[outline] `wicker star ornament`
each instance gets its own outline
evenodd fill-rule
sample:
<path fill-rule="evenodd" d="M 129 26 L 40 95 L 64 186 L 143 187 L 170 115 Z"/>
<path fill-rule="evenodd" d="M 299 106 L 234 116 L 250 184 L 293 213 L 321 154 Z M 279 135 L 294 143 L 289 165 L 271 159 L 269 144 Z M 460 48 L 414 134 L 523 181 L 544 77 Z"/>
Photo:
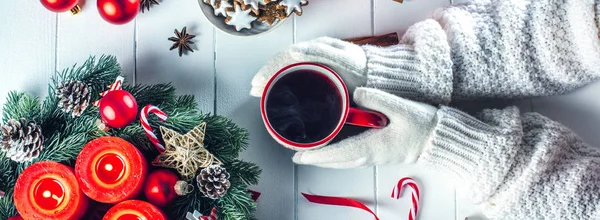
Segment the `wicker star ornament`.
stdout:
<path fill-rule="evenodd" d="M 170 129 L 161 126 L 160 128 L 165 145 L 165 150 L 151 163 L 155 166 L 157 166 L 176 169 L 184 180 L 189 181 L 193 179 L 198 169 L 207 167 L 211 165 L 222 165 L 222 162 L 207 150 L 204 146 L 204 138 L 206 126 L 205 121 L 186 134 L 182 135 Z"/>

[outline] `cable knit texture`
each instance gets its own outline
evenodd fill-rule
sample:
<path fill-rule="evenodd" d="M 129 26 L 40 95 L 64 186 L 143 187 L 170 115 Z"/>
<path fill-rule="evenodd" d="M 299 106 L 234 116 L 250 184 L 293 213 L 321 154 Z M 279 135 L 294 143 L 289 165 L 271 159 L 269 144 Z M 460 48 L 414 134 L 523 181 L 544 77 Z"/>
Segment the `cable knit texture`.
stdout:
<path fill-rule="evenodd" d="M 433 15 L 434 19 L 438 20 L 448 35 L 448 41 L 451 47 L 454 73 L 461 73 L 454 75 L 454 90 L 453 95 L 455 99 L 508 98 L 516 98 L 562 94 L 573 90 L 598 78 L 600 74 L 600 44 L 598 38 L 598 31 L 595 21 L 595 6 L 592 0 L 549 0 L 541 1 L 505 0 L 501 1 L 481 0 L 470 4 L 438 10 Z"/>
<path fill-rule="evenodd" d="M 447 43 L 446 35 L 443 31 L 438 23 L 432 20 L 429 20 L 413 25 L 404 35 L 399 45 L 383 48 L 372 46 L 363 46 L 367 57 L 368 76 L 367 87 L 375 88 L 406 98 L 418 101 L 422 101 L 445 104 L 450 102 L 452 89 L 452 73 L 451 69 L 452 63 L 450 59 L 450 49 Z"/>
<path fill-rule="evenodd" d="M 381 48 L 370 46 L 364 47 L 368 58 L 369 78 L 367 86 L 381 89 L 411 99 L 433 103 L 446 104 L 451 100 L 474 100 L 496 98 L 509 99 L 564 94 L 600 78 L 600 43 L 596 15 L 597 7 L 592 0 L 501 0 L 477 0 L 471 3 L 436 10 L 431 17 L 435 20 L 427 20 L 416 24 L 409 29 L 401 41 L 403 45 Z"/>
<path fill-rule="evenodd" d="M 517 108 L 511 107 L 501 110 L 485 110 L 476 118 L 454 109 L 444 107 L 437 112 L 438 124 L 434 130 L 431 140 L 417 162 L 451 174 L 458 178 L 459 188 L 477 203 L 483 203 L 486 215 L 492 219 L 529 219 L 559 219 L 563 220 L 598 219 L 600 207 L 600 151 L 585 144 L 571 131 L 562 125 L 536 113 L 527 113 L 521 116 Z"/>

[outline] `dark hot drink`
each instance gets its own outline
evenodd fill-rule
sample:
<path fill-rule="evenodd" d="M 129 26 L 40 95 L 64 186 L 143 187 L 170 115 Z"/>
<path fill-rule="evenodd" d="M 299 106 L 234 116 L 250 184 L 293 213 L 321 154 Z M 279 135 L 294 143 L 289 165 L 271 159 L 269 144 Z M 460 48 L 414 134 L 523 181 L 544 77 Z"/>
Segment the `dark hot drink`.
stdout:
<path fill-rule="evenodd" d="M 272 126 L 278 134 L 291 141 L 298 143 L 311 143 L 319 141 L 325 138 L 335 130 L 341 118 L 342 112 L 342 101 L 339 91 L 333 82 L 325 76 L 317 72 L 310 70 L 301 70 L 287 74 L 279 79 L 272 88 L 267 98 L 266 109 L 268 119 Z"/>

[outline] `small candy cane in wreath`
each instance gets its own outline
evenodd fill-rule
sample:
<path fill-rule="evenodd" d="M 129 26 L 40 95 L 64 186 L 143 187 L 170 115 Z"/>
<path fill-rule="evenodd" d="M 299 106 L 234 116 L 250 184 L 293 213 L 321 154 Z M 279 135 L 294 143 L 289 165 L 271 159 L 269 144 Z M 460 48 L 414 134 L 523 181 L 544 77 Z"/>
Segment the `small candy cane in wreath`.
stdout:
<path fill-rule="evenodd" d="M 99 95 L 102 97 L 109 93 L 109 92 L 117 90 L 121 90 L 124 79 L 122 76 L 118 76 L 115 81 L 115 83 L 114 83 L 109 86 L 109 90 L 103 92 Z M 92 104 L 95 106 L 99 106 L 101 100 L 99 100 L 95 102 Z"/>
<path fill-rule="evenodd" d="M 211 212 L 210 216 L 202 216 L 201 213 L 196 210 L 195 209 L 193 214 L 189 212 L 188 212 L 186 216 L 187 220 L 218 220 L 217 217 L 217 212 L 216 208 L 213 208 Z"/>
<path fill-rule="evenodd" d="M 160 142 L 156 135 L 153 132 L 148 120 L 148 117 L 150 113 L 154 113 L 161 121 L 165 121 L 168 117 L 165 113 L 155 106 L 151 105 L 147 105 L 141 110 L 140 117 L 140 122 L 146 134 L 151 141 L 159 152 L 164 152 L 165 148 Z"/>
<path fill-rule="evenodd" d="M 405 177 L 405 178 L 400 179 L 397 185 L 393 189 L 391 197 L 394 198 L 399 199 L 401 194 L 402 189 L 407 185 L 413 189 L 412 196 L 412 203 L 413 207 L 410 210 L 408 217 L 409 220 L 416 220 L 416 219 L 418 212 L 419 206 L 420 192 L 419 188 L 417 184 L 413 179 L 409 177 Z"/>

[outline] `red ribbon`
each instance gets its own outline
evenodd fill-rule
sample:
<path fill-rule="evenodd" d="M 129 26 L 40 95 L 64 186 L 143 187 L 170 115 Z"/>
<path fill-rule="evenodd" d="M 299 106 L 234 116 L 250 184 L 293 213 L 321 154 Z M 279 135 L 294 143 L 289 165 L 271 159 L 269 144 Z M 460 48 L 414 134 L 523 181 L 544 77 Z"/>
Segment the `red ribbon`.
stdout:
<path fill-rule="evenodd" d="M 301 193 L 308 201 L 314 203 L 327 205 L 344 206 L 358 208 L 366 211 L 370 213 L 374 216 L 376 220 L 380 220 L 379 219 L 375 213 L 366 206 L 363 204 L 357 201 L 351 199 L 339 197 L 321 196 L 317 195 L 313 195 L 302 193 Z"/>
<path fill-rule="evenodd" d="M 376 220 L 380 220 L 379 219 L 376 214 L 365 205 L 357 201 L 351 199 L 339 197 L 322 196 L 318 195 L 313 195 L 301 193 L 309 202 L 314 203 L 328 205 L 342 206 L 358 208 L 366 211 L 370 213 L 374 216 Z M 400 179 L 398 183 L 394 189 L 393 189 L 391 197 L 394 198 L 399 199 L 403 186 L 410 186 L 413 190 L 412 199 L 412 203 L 413 207 L 409 213 L 408 218 L 410 220 L 415 220 L 417 215 L 418 208 L 419 208 L 418 204 L 420 197 L 420 191 L 418 186 L 414 180 L 408 176 L 404 178 Z"/>

